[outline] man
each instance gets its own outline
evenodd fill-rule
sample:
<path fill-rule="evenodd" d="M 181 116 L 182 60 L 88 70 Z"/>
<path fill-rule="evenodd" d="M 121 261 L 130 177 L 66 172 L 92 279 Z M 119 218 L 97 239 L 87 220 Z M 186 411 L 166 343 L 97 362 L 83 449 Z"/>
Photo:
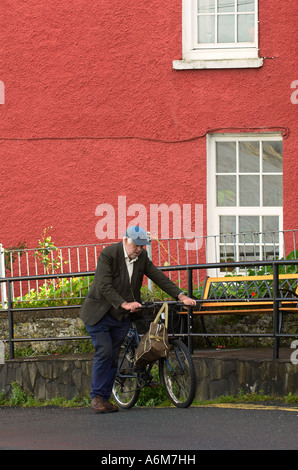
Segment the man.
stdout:
<path fill-rule="evenodd" d="M 195 300 L 189 298 L 160 270 L 156 268 L 149 258 L 147 252 L 143 247 L 149 244 L 145 230 L 139 227 L 128 227 L 122 242 L 115 243 L 103 249 L 99 257 L 94 280 L 81 308 L 80 315 L 85 324 L 95 349 L 91 387 L 91 408 L 98 413 L 103 413 L 117 411 L 117 407 L 109 402 L 116 373 L 121 344 L 128 333 L 130 322 L 130 314 L 142 307 L 140 292 L 144 275 L 149 278 L 170 296 L 178 299 L 186 305 L 196 305 Z"/>

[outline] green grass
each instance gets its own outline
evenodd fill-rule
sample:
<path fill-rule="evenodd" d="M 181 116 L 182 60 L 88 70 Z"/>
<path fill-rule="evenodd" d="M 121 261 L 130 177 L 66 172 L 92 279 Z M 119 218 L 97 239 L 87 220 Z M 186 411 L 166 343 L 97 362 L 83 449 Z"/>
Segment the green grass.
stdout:
<path fill-rule="evenodd" d="M 10 406 L 33 407 L 53 406 L 60 407 L 81 407 L 90 405 L 90 398 L 84 397 L 74 397 L 71 401 L 59 396 L 52 399 L 44 400 L 39 400 L 32 396 L 32 394 L 25 392 L 19 384 L 15 382 L 12 382 L 11 387 L 11 392 L 9 396 L 7 396 L 0 392 L 0 406 Z"/>
<path fill-rule="evenodd" d="M 17 406 L 24 407 L 43 407 L 47 406 L 64 407 L 90 407 L 90 397 L 75 397 L 70 400 L 59 396 L 55 398 L 46 400 L 38 400 L 30 394 L 26 393 L 18 383 L 12 381 L 10 396 L 0 393 L 0 406 L 13 407 Z M 237 396 L 223 396 L 213 400 L 202 401 L 194 399 L 193 406 L 200 406 L 212 404 L 229 403 L 264 403 L 292 405 L 298 405 L 298 396 L 290 393 L 286 396 L 266 395 L 262 393 L 251 393 L 245 394 L 240 392 Z M 136 406 L 159 407 L 164 407 L 173 406 L 167 396 L 164 387 L 160 386 L 156 388 L 146 388 L 142 391 L 138 402 Z"/>
<path fill-rule="evenodd" d="M 286 396 L 272 395 L 268 395 L 261 393 L 241 393 L 241 391 L 238 395 L 234 396 L 222 396 L 212 400 L 203 401 L 199 400 L 194 400 L 193 405 L 205 405 L 209 404 L 232 403 L 238 404 L 245 403 L 268 403 L 268 402 L 276 404 L 298 404 L 298 396 L 290 393 Z"/>

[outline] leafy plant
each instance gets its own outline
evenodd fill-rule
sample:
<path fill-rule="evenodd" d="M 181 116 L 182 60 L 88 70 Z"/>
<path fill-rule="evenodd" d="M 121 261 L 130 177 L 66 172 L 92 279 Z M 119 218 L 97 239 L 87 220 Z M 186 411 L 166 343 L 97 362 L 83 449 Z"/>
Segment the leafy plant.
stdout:
<path fill-rule="evenodd" d="M 47 235 L 47 231 L 53 226 L 43 229 L 43 234 L 42 239 L 38 241 L 38 247 L 36 250 L 36 255 L 38 259 L 44 267 L 47 274 L 54 273 L 57 269 L 61 269 L 62 264 L 62 260 L 61 256 L 58 251 L 57 248 L 53 242 L 51 236 Z M 54 257 L 54 253 L 56 249 L 58 256 Z M 64 261 L 65 264 L 69 262 Z"/>
<path fill-rule="evenodd" d="M 153 380 L 158 385 L 155 387 L 146 387 L 141 390 L 141 393 L 137 403 L 138 406 L 156 406 L 160 405 L 167 400 L 167 395 L 164 386 L 159 383 L 159 370 L 157 365 L 154 365 L 151 372 L 153 376 Z"/>
<path fill-rule="evenodd" d="M 86 277 L 62 279 L 57 283 L 47 281 L 36 289 L 32 288 L 27 294 L 15 298 L 15 302 L 18 303 L 18 307 L 23 308 L 29 307 L 33 308 L 34 307 L 53 306 L 74 305 L 81 304 L 89 289 L 91 283 L 92 283 L 94 276 Z"/>
<path fill-rule="evenodd" d="M 11 395 L 10 402 L 12 406 L 22 405 L 26 402 L 27 398 L 26 393 L 24 392 L 19 384 L 15 382 L 12 382 L 11 387 Z"/>
<path fill-rule="evenodd" d="M 265 266 L 261 267 L 256 271 L 253 269 L 248 269 L 248 276 L 273 274 L 273 267 L 269 265 L 270 266 Z M 280 264 L 282 265 L 279 265 L 279 274 L 290 273 L 296 273 L 297 271 L 297 264 L 285 265 Z M 281 260 L 294 260 L 298 259 L 298 249 L 290 252 L 286 257 L 287 258 L 281 258 Z"/>

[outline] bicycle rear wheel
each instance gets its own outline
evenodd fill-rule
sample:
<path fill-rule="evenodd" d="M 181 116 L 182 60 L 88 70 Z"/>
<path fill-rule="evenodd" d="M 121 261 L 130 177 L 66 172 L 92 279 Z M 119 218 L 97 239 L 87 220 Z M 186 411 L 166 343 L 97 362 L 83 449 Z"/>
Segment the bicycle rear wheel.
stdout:
<path fill-rule="evenodd" d="M 115 400 L 118 405 L 123 408 L 130 408 L 134 406 L 138 400 L 140 393 L 140 389 L 138 385 L 138 379 L 136 374 L 133 370 L 134 364 L 134 350 L 131 348 L 127 349 L 122 346 L 119 359 L 119 371 L 117 375 L 113 386 L 112 393 Z"/>
<path fill-rule="evenodd" d="M 179 408 L 185 408 L 190 406 L 195 396 L 196 390 L 196 376 L 193 361 L 190 352 L 183 342 L 177 339 L 171 340 L 171 346 L 167 358 L 160 360 L 160 382 L 163 384 L 170 399 L 175 406 Z"/>

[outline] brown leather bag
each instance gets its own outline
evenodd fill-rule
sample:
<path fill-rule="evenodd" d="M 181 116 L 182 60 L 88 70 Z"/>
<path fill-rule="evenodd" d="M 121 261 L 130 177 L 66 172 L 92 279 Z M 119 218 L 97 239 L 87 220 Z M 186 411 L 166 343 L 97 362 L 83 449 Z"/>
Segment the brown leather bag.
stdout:
<path fill-rule="evenodd" d="M 168 340 L 167 330 L 168 326 L 168 304 L 164 303 L 159 311 L 156 316 L 153 322 L 150 323 L 149 331 L 143 335 L 137 348 L 135 354 L 135 363 L 137 367 L 142 367 L 159 359 L 167 356 L 167 353 L 170 346 Z M 159 319 L 163 311 L 165 314 L 165 323 L 159 323 Z"/>

